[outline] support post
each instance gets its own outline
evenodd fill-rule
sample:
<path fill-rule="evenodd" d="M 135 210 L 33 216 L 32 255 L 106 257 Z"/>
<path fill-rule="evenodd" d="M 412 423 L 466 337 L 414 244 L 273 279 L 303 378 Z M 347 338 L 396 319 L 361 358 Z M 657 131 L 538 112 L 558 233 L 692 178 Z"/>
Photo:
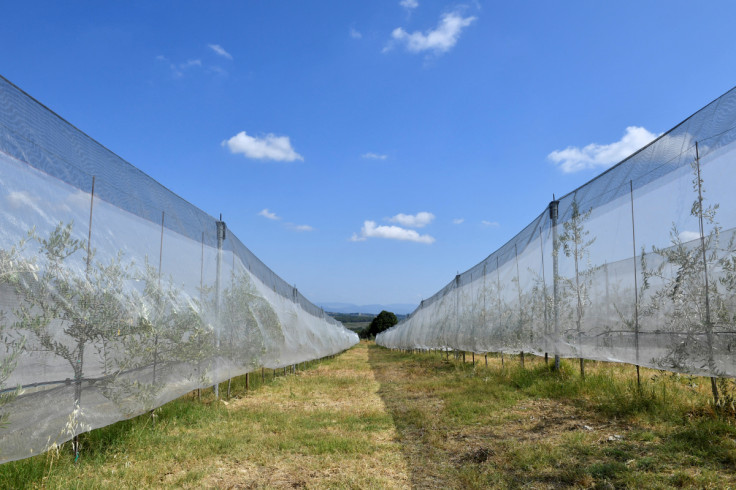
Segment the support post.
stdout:
<path fill-rule="evenodd" d="M 549 333 L 548 303 L 545 272 L 544 255 L 544 244 L 542 238 L 542 226 L 540 221 L 539 235 L 540 233 L 540 251 L 542 271 L 543 312 L 544 323 L 545 345 L 548 351 Z M 548 364 L 548 352 L 545 351 L 545 364 Z"/>
<path fill-rule="evenodd" d="M 553 200 L 549 205 L 549 213 L 552 226 L 553 244 L 553 315 L 554 337 L 555 344 L 554 347 L 555 354 L 554 365 L 554 370 L 559 372 L 560 366 L 560 357 L 558 351 L 558 347 L 560 338 L 559 325 L 559 266 L 558 262 L 559 248 L 558 225 L 558 221 L 559 201 Z"/>
<path fill-rule="evenodd" d="M 163 296 L 161 289 L 162 261 L 165 218 L 165 211 L 162 211 L 160 245 L 158 276 L 158 307 L 160 310 L 163 306 L 160 302 Z M 156 331 L 154 337 L 154 352 L 153 363 L 152 384 L 155 388 L 156 382 L 158 349 L 158 342 L 159 338 L 158 331 L 158 326 L 154 325 L 153 327 Z M 154 410 L 150 410 L 152 421 L 152 425 L 155 426 L 155 421 Z"/>
<path fill-rule="evenodd" d="M 200 309 L 204 309 L 204 297 L 203 299 L 204 291 L 203 283 L 204 271 L 204 248 L 205 234 L 206 233 L 202 232 L 201 239 L 201 252 L 200 275 L 200 289 L 199 300 Z M 198 361 L 197 366 L 198 377 L 201 379 L 201 361 Z M 201 401 L 201 388 L 197 388 L 197 393 L 198 401 L 202 402 Z"/>
<path fill-rule="evenodd" d="M 640 354 L 639 333 L 639 294 L 638 285 L 637 262 L 636 257 L 637 253 L 635 233 L 634 197 L 633 196 L 633 181 L 630 179 L 630 191 L 631 211 L 632 233 L 633 260 L 634 282 L 634 294 L 635 298 L 634 307 L 634 323 L 635 345 L 636 368 L 637 376 L 637 387 L 641 389 L 640 368 L 640 362 L 639 358 Z"/>
<path fill-rule="evenodd" d="M 516 243 L 514 244 L 515 254 L 515 258 L 517 274 L 517 283 L 519 315 L 519 333 L 522 338 L 523 340 L 524 323 L 523 317 L 522 296 L 520 280 L 520 276 L 518 256 L 518 248 Z M 520 352 L 520 362 L 522 369 L 524 366 L 524 353 L 523 348 Z"/>
<path fill-rule="evenodd" d="M 455 321 L 454 340 L 457 341 L 460 326 L 459 325 L 459 282 L 460 276 L 458 273 L 455 278 Z M 463 362 L 465 362 L 465 355 L 463 351 Z"/>
<path fill-rule="evenodd" d="M 215 314 L 216 318 L 215 339 L 215 350 L 219 356 L 219 332 L 221 327 L 219 323 L 220 303 L 220 288 L 222 255 L 223 243 L 226 237 L 226 225 L 224 221 L 222 221 L 222 215 L 220 215 L 220 220 L 216 222 L 217 240 L 216 276 L 215 291 Z M 219 400 L 219 383 L 216 381 L 213 387 L 215 398 Z"/>

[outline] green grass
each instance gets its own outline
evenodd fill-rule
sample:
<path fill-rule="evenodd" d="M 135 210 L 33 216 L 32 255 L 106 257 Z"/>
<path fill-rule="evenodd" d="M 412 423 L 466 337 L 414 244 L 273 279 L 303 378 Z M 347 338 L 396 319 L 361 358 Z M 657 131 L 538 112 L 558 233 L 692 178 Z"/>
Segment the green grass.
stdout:
<path fill-rule="evenodd" d="M 469 353 L 465 362 L 436 353 L 409 354 L 396 351 L 390 352 L 371 346 L 371 362 L 383 387 L 382 395 L 392 414 L 413 473 L 412 479 L 419 487 L 429 474 L 440 486 L 457 488 L 512 487 L 604 486 L 638 488 L 668 488 L 676 485 L 718 488 L 736 485 L 736 421 L 732 414 L 718 412 L 711 404 L 708 380 L 642 369 L 643 385 L 637 387 L 634 366 L 586 361 L 586 380 L 579 378 L 577 362 L 563 360 L 561 371 L 554 371 L 540 358 L 527 355 L 524 369 L 520 365 L 518 356 L 504 356 L 503 368 L 500 355 L 490 355 L 487 369 L 482 355 L 471 365 Z M 396 364 L 412 363 L 397 377 Z M 481 463 L 470 455 L 488 454 Z M 429 461 L 420 456 L 429 453 L 433 455 Z"/>
<path fill-rule="evenodd" d="M 200 402 L 193 393 L 157 409 L 156 426 L 148 414 L 82 435 L 82 457 L 75 465 L 68 442 L 57 451 L 0 466 L 0 487 L 9 488 L 265 487 L 270 488 L 485 488 L 532 487 L 667 488 L 678 487 L 723 488 L 736 486 L 736 418 L 712 406 L 709 380 L 642 369 L 642 387 L 636 386 L 634 366 L 586 361 L 586 380 L 579 378 L 577 361 L 563 361 L 561 371 L 554 371 L 542 359 L 527 355 L 524 369 L 517 356 L 499 355 L 477 356 L 475 365 L 436 353 L 411 354 L 383 349 L 364 341 L 359 346 L 335 358 L 309 364 L 295 375 L 267 370 L 265 384 L 259 371 L 250 375 L 248 392 L 243 377 L 232 380 L 230 401 L 215 401 L 210 390 L 205 390 Z M 228 384 L 223 382 L 219 390 L 224 396 Z"/>

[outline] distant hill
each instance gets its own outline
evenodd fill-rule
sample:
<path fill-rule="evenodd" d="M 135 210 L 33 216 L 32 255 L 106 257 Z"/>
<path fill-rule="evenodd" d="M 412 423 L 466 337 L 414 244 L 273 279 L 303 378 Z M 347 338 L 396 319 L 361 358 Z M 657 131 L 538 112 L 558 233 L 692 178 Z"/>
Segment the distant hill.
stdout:
<path fill-rule="evenodd" d="M 375 315 L 384 310 L 392 312 L 398 315 L 405 315 L 410 313 L 418 306 L 415 304 L 395 304 L 381 305 L 377 304 L 367 305 L 360 305 L 344 303 L 322 303 L 318 305 L 328 312 L 339 313 L 365 313 Z"/>

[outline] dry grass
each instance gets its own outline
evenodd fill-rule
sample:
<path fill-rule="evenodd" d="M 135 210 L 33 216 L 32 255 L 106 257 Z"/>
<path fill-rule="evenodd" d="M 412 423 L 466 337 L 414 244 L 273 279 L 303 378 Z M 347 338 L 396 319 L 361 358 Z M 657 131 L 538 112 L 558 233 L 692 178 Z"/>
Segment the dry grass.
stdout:
<path fill-rule="evenodd" d="M 214 401 L 209 393 L 202 404 L 188 396 L 161 408 L 155 429 L 147 416 L 96 431 L 83 437 L 83 453 L 79 464 L 74 464 L 67 446 L 62 451 L 0 466 L 0 483 L 3 487 L 94 488 L 178 487 L 189 488 L 406 488 L 409 474 L 391 417 L 378 393 L 379 385 L 368 362 L 368 349 L 362 346 L 285 377 L 282 370 L 273 382 L 269 371 L 266 385 L 247 392 L 242 389 L 242 380 L 236 383 L 235 396 L 228 401 Z M 254 373 L 250 384 L 260 383 L 260 373 Z"/>
<path fill-rule="evenodd" d="M 500 356 L 489 356 L 488 368 L 480 355 L 473 364 L 434 354 L 409 354 L 382 349 L 364 341 L 358 347 L 292 375 L 279 377 L 246 393 L 240 380 L 233 384 L 236 395 L 227 403 L 206 397 L 203 404 L 188 396 L 161 408 L 155 429 L 147 415 L 84 435 L 81 463 L 73 464 L 70 449 L 0 466 L 0 483 L 3 487 L 94 488 L 174 487 L 181 488 L 562 488 L 664 488 L 679 487 L 718 488 L 736 487 L 736 430 L 733 416 L 717 413 L 710 404 L 708 380 L 642 370 L 644 386 L 637 390 L 633 366 L 588 362 L 586 381 L 581 381 L 572 362 L 563 363 L 562 372 L 552 373 L 540 358 L 528 357 L 525 369 L 519 368 L 517 356 L 506 356 L 502 368 Z M 250 384 L 260 385 L 260 376 L 255 375 Z"/>

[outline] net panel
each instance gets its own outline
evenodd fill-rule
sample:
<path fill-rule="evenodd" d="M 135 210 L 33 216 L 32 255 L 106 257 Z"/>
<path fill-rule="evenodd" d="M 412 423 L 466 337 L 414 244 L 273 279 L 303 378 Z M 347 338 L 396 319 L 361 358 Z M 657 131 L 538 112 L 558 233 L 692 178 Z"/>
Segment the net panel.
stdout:
<path fill-rule="evenodd" d="M 528 352 L 627 363 L 698 375 L 736 377 L 736 366 L 731 351 L 736 341 L 736 198 L 731 185 L 736 157 L 736 90 L 731 90 L 650 144 L 581 187 L 552 203 L 527 227 L 491 255 L 456 278 L 429 299 L 425 300 L 407 319 L 376 337 L 377 344 L 392 348 L 454 349 L 477 352 Z"/>
<path fill-rule="evenodd" d="M 278 368 L 338 353 L 357 343 L 357 336 L 314 305 L 272 271 L 216 219 L 185 201 L 48 110 L 5 79 L 0 78 L 0 267 L 0 339 L 0 389 L 4 396 L 0 410 L 6 424 L 0 428 L 0 462 L 33 456 L 80 433 L 144 413 L 186 393 L 263 367 Z"/>

